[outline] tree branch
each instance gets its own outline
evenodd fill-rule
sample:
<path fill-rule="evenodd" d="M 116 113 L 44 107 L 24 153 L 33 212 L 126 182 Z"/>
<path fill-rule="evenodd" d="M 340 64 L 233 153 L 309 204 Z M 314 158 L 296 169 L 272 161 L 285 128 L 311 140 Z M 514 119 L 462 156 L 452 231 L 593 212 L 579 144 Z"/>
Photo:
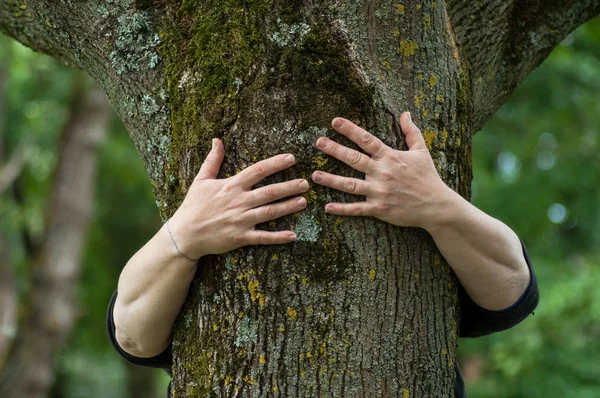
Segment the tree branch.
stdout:
<path fill-rule="evenodd" d="M 561 0 L 524 0 L 518 1 L 490 0 L 475 2 L 463 0 L 449 0 L 447 4 L 448 12 L 460 51 L 470 73 L 474 107 L 474 131 L 478 131 L 506 100 L 520 82 L 549 55 L 552 50 L 571 32 L 583 23 L 600 14 L 600 0 L 567 1 Z"/>

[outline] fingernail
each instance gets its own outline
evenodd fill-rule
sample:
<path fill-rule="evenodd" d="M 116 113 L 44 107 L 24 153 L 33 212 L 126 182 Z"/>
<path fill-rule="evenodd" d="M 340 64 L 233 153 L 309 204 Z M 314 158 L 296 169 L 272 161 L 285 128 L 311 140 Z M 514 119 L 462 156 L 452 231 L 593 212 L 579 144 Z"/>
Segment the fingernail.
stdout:
<path fill-rule="evenodd" d="M 334 127 L 338 128 L 342 126 L 343 125 L 343 121 L 339 118 L 335 118 L 333 124 Z"/>
<path fill-rule="evenodd" d="M 412 120 L 410 112 L 407 112 L 408 116 L 408 118 L 411 122 Z"/>
<path fill-rule="evenodd" d="M 306 180 L 302 180 L 299 185 L 300 185 L 300 188 L 304 190 L 308 189 L 309 185 L 308 181 Z"/>
<path fill-rule="evenodd" d="M 214 137 L 212 140 L 212 149 L 215 149 L 216 147 L 216 140 Z"/>
<path fill-rule="evenodd" d="M 293 164 L 295 160 L 294 156 L 290 154 L 285 157 L 285 161 L 290 164 Z"/>
<path fill-rule="evenodd" d="M 326 139 L 322 137 L 318 139 L 316 145 L 317 143 L 317 147 L 322 149 L 323 148 L 326 146 Z"/>
<path fill-rule="evenodd" d="M 297 200 L 297 203 L 299 207 L 304 207 L 306 204 L 306 199 L 302 197 Z"/>
<path fill-rule="evenodd" d="M 321 173 L 315 173 L 313 177 L 313 180 L 317 182 L 319 182 L 323 180 L 323 177 Z"/>
<path fill-rule="evenodd" d="M 291 241 L 295 241 L 296 239 L 296 234 L 292 233 L 288 235 L 288 239 Z"/>

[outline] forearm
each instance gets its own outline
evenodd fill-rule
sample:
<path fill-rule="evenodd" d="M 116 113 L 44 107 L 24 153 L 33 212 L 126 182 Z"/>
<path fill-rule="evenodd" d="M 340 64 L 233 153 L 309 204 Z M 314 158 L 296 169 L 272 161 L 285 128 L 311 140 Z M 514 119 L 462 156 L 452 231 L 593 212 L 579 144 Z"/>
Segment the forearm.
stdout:
<path fill-rule="evenodd" d="M 115 335 L 120 346 L 130 354 L 141 357 L 150 357 L 158 354 L 164 350 L 170 342 L 172 326 L 184 302 L 195 273 L 197 265 L 181 256 L 176 250 L 164 224 L 161 229 L 130 259 L 122 271 L 118 283 L 118 294 L 113 312 L 116 329 Z"/>
<path fill-rule="evenodd" d="M 529 284 L 530 274 L 518 236 L 505 224 L 478 209 L 449 188 L 447 195 L 443 195 L 436 214 L 430 216 L 431 221 L 425 228 L 431 235 L 442 254 L 456 274 L 462 285 L 475 303 L 488 310 L 502 310 L 516 302 Z"/>

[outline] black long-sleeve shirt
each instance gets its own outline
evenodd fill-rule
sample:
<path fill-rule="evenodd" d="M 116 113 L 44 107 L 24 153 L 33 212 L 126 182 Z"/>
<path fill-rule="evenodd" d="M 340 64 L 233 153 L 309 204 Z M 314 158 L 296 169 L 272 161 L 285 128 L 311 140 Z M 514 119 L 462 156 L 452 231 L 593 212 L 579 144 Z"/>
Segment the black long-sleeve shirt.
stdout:
<path fill-rule="evenodd" d="M 504 310 L 496 311 L 488 310 L 475 303 L 468 295 L 462 286 L 459 287 L 459 293 L 461 297 L 462 313 L 459 330 L 459 337 L 465 337 L 469 338 L 482 336 L 508 329 L 519 323 L 532 313 L 539 303 L 539 294 L 537 282 L 529 255 L 522 241 L 521 241 L 524 257 L 526 261 L 531 275 L 530 282 L 522 296 L 512 305 Z M 154 357 L 142 358 L 131 355 L 123 350 L 119 345 L 115 336 L 115 326 L 113 318 L 113 309 L 117 294 L 116 289 L 110 300 L 107 311 L 106 321 L 109 338 L 111 343 L 117 352 L 126 360 L 137 365 L 164 369 L 171 376 L 172 359 L 171 344 L 166 347 L 164 351 Z M 467 398 L 464 382 L 457 363 L 456 364 L 455 398 Z M 167 398 L 171 396 L 171 383 L 169 383 Z"/>

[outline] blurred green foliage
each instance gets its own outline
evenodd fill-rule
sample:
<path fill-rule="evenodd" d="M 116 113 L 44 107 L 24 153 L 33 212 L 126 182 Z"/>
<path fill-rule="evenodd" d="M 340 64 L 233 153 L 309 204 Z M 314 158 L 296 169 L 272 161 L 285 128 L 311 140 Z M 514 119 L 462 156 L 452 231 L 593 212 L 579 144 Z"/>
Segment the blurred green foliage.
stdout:
<path fill-rule="evenodd" d="M 459 341 L 463 369 L 472 358 L 483 359 L 479 377 L 466 385 L 470 397 L 536 397 L 565 396 L 582 398 L 600 396 L 600 261 L 600 19 L 597 18 L 575 31 L 551 55 L 547 60 L 526 79 L 509 100 L 473 139 L 474 188 L 473 203 L 484 211 L 506 223 L 517 232 L 529 250 L 539 283 L 540 303 L 535 313 L 515 328 L 483 338 Z"/>
<path fill-rule="evenodd" d="M 461 366 L 465 370 L 475 362 L 475 371 L 466 372 L 469 397 L 536 397 L 557 396 L 600 397 L 600 272 L 600 192 L 598 185 L 600 170 L 600 22 L 597 18 L 570 35 L 542 66 L 535 70 L 473 141 L 474 164 L 473 201 L 480 209 L 512 226 L 529 249 L 539 281 L 541 300 L 535 314 L 512 330 L 477 339 L 460 341 Z M 148 177 L 123 125 L 114 117 L 107 143 L 102 151 L 98 177 L 94 220 L 90 230 L 79 293 L 80 318 L 66 349 L 57 364 L 58 383 L 53 396 L 69 398 L 126 397 L 126 367 L 108 343 L 105 327 L 105 311 L 110 296 L 116 286 L 120 270 L 132 254 L 150 238 L 160 224 Z M 17 267 L 20 295 L 27 294 L 27 272 L 25 252 L 18 233 L 25 225 L 36 237 L 42 232 L 44 208 L 56 159 L 58 138 L 68 112 L 68 99 L 73 71 L 0 36 L 0 54 L 11 54 L 5 114 L 5 142 L 7 154 L 23 142 L 28 146 L 28 163 L 19 181 L 24 202 L 19 203 L 10 192 L 0 197 L 0 231 L 14 249 L 11 253 Z M 159 397 L 163 395 L 168 381 L 162 371 L 156 371 Z"/>

